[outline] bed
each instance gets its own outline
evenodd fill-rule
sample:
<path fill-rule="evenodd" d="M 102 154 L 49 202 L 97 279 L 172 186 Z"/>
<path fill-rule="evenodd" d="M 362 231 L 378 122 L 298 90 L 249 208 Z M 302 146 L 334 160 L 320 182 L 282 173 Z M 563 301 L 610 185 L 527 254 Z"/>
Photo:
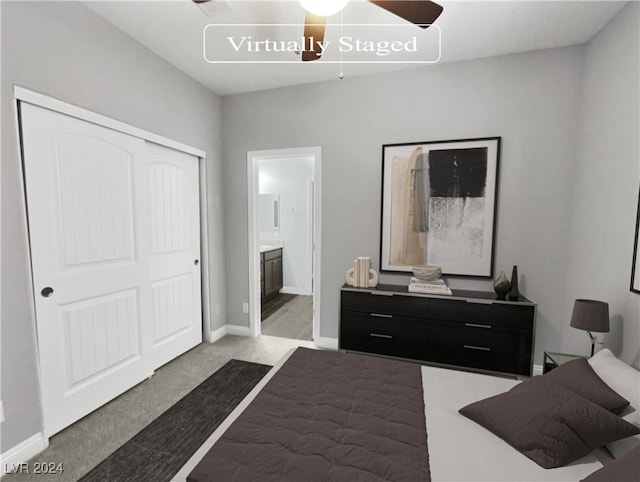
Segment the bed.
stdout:
<path fill-rule="evenodd" d="M 290 352 L 280 361 L 218 428 L 173 479 L 177 481 L 202 482 L 216 480 L 348 480 L 467 481 L 579 481 L 616 462 L 606 448 L 581 449 L 586 454 L 559 467 L 543 468 L 526 449 L 514 449 L 519 441 L 506 443 L 499 428 L 483 426 L 474 413 L 461 414 L 460 409 L 483 412 L 490 400 L 489 412 L 511 407 L 510 395 L 530 400 L 529 385 L 516 380 L 356 354 L 298 348 Z M 606 394 L 603 404 L 620 413 L 603 416 L 612 418 L 617 430 L 624 429 L 624 453 L 640 448 L 639 429 L 634 423 L 638 400 L 634 399 L 628 407 L 620 408 L 620 398 Z M 633 395 L 640 372 L 625 365 L 630 370 L 617 387 Z M 631 472 L 640 467 L 640 453 L 631 460 Z M 575 379 L 575 372 L 566 371 L 565 378 Z M 547 398 L 562 400 L 555 392 Z M 604 409 L 588 405 L 599 414 Z M 557 404 L 559 410 L 570 402 Z M 610 367 L 607 357 L 603 366 Z M 558 384 L 549 382 L 556 389 Z"/>

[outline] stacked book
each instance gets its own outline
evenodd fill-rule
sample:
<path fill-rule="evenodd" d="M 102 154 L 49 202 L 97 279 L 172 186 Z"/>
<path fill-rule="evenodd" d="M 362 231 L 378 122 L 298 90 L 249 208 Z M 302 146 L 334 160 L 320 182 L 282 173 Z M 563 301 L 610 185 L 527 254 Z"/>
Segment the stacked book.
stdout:
<path fill-rule="evenodd" d="M 409 292 L 423 293 L 428 294 L 448 295 L 452 295 L 452 292 L 443 279 L 439 279 L 427 281 L 412 277 L 409 284 L 408 289 Z"/>

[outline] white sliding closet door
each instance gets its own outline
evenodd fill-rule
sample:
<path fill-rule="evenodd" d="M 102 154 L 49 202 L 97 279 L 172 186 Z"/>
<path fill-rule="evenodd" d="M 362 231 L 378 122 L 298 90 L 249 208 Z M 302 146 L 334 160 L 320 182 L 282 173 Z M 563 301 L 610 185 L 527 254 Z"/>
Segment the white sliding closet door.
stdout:
<path fill-rule="evenodd" d="M 202 334 L 200 255 L 199 174 L 198 158 L 163 146 L 149 143 L 147 147 L 149 166 L 151 245 L 151 261 L 150 278 L 152 291 L 153 327 L 153 365 L 157 368 L 201 342 Z"/>
<path fill-rule="evenodd" d="M 193 264 L 199 256 L 198 209 L 184 218 L 185 238 L 178 233 L 178 244 L 166 244 L 184 225 L 171 223 L 192 207 L 192 197 L 198 198 L 197 159 L 191 158 L 197 174 L 179 175 L 173 169 L 180 161 L 153 160 L 158 148 L 139 138 L 29 104 L 21 103 L 21 121 L 30 237 L 45 429 L 46 436 L 51 436 L 151 375 L 156 367 L 199 342 L 201 336 L 200 267 Z M 198 332 L 186 343 L 179 333 Z M 190 194 L 181 198 L 180 189 Z"/>

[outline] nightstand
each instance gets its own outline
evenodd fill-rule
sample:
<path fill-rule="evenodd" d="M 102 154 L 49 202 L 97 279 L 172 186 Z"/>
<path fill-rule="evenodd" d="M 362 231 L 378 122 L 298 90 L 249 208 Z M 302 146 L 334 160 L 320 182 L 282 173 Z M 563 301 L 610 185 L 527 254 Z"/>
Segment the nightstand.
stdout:
<path fill-rule="evenodd" d="M 563 364 L 573 360 L 584 358 L 589 358 L 586 356 L 569 354 L 550 352 L 545 351 L 544 354 L 543 370 L 543 374 Z"/>

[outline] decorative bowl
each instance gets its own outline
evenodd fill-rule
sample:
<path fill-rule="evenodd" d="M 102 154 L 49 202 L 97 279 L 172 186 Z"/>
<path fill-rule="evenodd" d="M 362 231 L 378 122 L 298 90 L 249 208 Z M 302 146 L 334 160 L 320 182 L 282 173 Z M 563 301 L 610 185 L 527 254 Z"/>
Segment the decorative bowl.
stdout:
<path fill-rule="evenodd" d="M 413 266 L 413 273 L 415 277 L 421 280 L 430 281 L 440 278 L 442 271 L 441 267 L 428 265 L 426 266 Z"/>

